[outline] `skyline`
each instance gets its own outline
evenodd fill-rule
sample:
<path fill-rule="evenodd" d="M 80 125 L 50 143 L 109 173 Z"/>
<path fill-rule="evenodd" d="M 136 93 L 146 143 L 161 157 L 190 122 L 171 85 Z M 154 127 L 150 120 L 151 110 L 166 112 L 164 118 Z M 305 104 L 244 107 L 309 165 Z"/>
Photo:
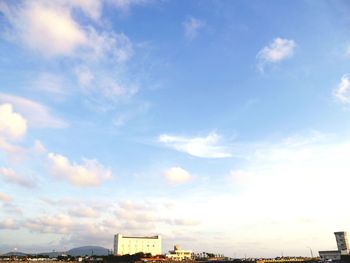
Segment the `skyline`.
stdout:
<path fill-rule="evenodd" d="M 212 251 L 229 256 L 271 257 L 281 255 L 309 255 L 311 246 L 314 252 L 335 248 L 332 232 L 350 229 L 350 213 L 344 208 L 350 181 L 350 125 L 349 121 L 350 97 L 350 21 L 348 17 L 350 6 L 345 0 L 327 1 L 308 0 L 294 1 L 194 1 L 148 0 L 12 1 L 0 0 L 0 185 L 0 252 L 13 249 L 41 252 L 49 248 L 59 251 L 65 248 L 87 245 L 99 245 L 111 249 L 114 234 L 143 235 L 161 235 L 164 240 L 163 250 L 169 251 L 175 243 L 194 251 Z"/>

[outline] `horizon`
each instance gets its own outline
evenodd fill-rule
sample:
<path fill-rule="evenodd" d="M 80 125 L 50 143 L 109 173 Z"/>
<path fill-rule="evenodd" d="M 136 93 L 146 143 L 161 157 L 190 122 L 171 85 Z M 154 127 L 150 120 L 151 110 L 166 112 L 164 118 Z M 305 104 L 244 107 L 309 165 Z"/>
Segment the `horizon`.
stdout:
<path fill-rule="evenodd" d="M 49 248 L 57 250 L 91 244 L 109 248 L 113 246 L 113 234 L 118 233 L 134 236 L 162 235 L 163 251 L 169 251 L 174 244 L 195 251 L 211 251 L 231 257 L 275 257 L 279 255 L 300 256 L 336 248 L 333 232 L 350 230 L 350 213 L 346 208 L 350 178 L 350 68 L 350 3 L 345 0 L 326 1 L 308 0 L 264 1 L 196 0 L 186 1 L 164 0 L 54 0 L 0 1 L 0 252 L 17 248 L 24 251 L 44 251 Z"/>

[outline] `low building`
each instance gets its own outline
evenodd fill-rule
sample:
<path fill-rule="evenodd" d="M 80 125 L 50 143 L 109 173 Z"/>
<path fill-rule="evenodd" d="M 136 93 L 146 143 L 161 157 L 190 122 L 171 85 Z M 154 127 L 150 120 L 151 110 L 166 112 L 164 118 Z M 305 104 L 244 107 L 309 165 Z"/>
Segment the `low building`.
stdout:
<path fill-rule="evenodd" d="M 170 253 L 166 254 L 166 257 L 172 260 L 179 261 L 188 260 L 192 260 L 193 256 L 193 252 L 190 250 L 183 250 L 177 245 L 175 245 L 174 248 L 174 250 L 168 252 Z"/>
<path fill-rule="evenodd" d="M 319 255 L 321 260 L 324 261 L 340 261 L 341 259 L 341 252 L 337 250 L 332 250 L 330 251 L 319 251 Z"/>
<path fill-rule="evenodd" d="M 124 236 L 118 233 L 118 234 L 114 236 L 114 255 L 123 255 L 130 254 L 130 255 L 142 252 L 146 254 L 150 254 L 153 256 L 162 254 L 162 243 L 161 236 L 157 235 L 158 236 L 145 236 L 141 237 L 129 236 Z"/>

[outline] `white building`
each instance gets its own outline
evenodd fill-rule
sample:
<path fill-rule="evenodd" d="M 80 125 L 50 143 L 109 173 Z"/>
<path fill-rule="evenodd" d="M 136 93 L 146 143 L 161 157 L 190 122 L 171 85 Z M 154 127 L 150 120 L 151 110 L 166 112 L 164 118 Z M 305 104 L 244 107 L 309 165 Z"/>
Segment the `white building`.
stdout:
<path fill-rule="evenodd" d="M 175 245 L 173 251 L 169 251 L 168 255 L 167 253 L 166 256 L 168 258 L 176 261 L 191 260 L 192 258 L 193 252 L 190 250 L 181 250 L 179 246 L 177 245 Z"/>
<path fill-rule="evenodd" d="M 114 236 L 114 254 L 117 255 L 135 254 L 141 252 L 145 253 L 149 253 L 153 256 L 162 254 L 162 244 L 161 237 L 159 236 L 142 237 L 124 236 L 122 234 L 118 234 Z"/>

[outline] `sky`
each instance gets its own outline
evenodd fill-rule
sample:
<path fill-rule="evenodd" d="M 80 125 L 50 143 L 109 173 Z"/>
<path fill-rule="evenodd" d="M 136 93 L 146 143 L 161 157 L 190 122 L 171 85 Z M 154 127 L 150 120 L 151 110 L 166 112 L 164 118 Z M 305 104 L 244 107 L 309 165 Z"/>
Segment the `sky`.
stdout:
<path fill-rule="evenodd" d="M 16 250 L 24 252 L 63 251 L 82 245 L 97 245 L 112 249 L 114 233 L 139 236 L 162 235 L 164 254 L 176 243 L 186 249 L 224 254 L 230 257 L 273 257 L 283 255 L 309 255 L 313 251 L 336 249 L 333 232 L 350 230 L 350 213 L 347 204 L 350 181 L 350 3 L 345 0 L 223 1 L 205 0 L 176 1 L 170 0 L 46 0 L 0 1 L 0 253 Z"/>

